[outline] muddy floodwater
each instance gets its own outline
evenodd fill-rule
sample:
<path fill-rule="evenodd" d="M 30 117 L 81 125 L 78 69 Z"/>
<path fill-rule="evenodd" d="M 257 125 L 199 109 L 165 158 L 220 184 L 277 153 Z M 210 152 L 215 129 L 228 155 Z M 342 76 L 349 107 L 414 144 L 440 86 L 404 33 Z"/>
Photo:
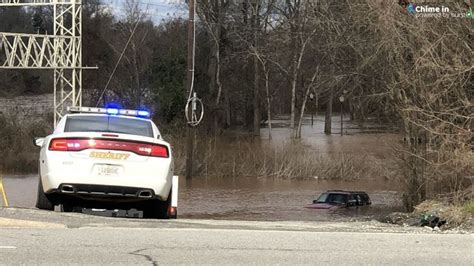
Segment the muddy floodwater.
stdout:
<path fill-rule="evenodd" d="M 266 178 L 243 178 L 236 180 L 216 180 L 194 179 L 193 182 L 188 182 L 184 179 L 180 179 L 179 208 L 180 218 L 249 220 L 270 221 L 302 221 L 361 220 L 376 219 L 391 212 L 401 210 L 400 194 L 397 190 L 397 185 L 390 182 L 375 180 L 341 181 L 317 180 L 277 180 Z M 365 207 L 353 207 L 333 212 L 307 209 L 303 207 L 308 204 L 322 192 L 329 189 L 365 190 L 370 196 L 374 205 Z M 3 180 L 11 207 L 33 208 L 35 203 L 37 184 L 37 177 L 33 175 L 25 176 L 6 176 Z"/>
<path fill-rule="evenodd" d="M 191 182 L 187 182 L 184 178 L 180 179 L 179 203 L 178 211 L 180 218 L 250 220 L 271 221 L 302 221 L 361 220 L 376 219 L 394 211 L 402 211 L 401 194 L 397 182 L 378 176 L 369 176 L 356 180 L 323 180 L 314 178 L 303 180 L 281 180 L 269 178 L 251 178 L 243 177 L 226 179 L 206 178 L 196 178 Z M 401 139 L 399 135 L 381 125 L 373 123 L 358 124 L 345 117 L 343 131 L 344 135 L 340 136 L 340 117 L 336 115 L 332 119 L 333 129 L 333 134 L 328 136 L 323 133 L 324 123 L 324 116 L 315 116 L 311 126 L 311 116 L 305 116 L 302 131 L 302 138 L 300 142 L 304 148 L 311 149 L 322 154 L 338 152 L 357 154 L 368 153 L 386 165 L 390 163 L 392 145 Z M 303 208 L 322 192 L 331 189 L 367 191 L 372 201 L 372 206 L 362 207 L 353 207 L 332 212 Z M 4 177 L 5 186 L 11 206 L 18 207 L 33 208 L 35 203 L 38 176 L 33 175 L 19 175 Z M 268 128 L 261 129 L 260 145 L 280 145 L 288 142 L 291 131 L 289 127 L 289 117 L 281 116 L 273 120 L 272 140 L 268 140 Z"/>
<path fill-rule="evenodd" d="M 341 119 L 339 114 L 332 117 L 332 134 L 328 135 L 324 133 L 325 117 L 321 115 L 315 116 L 306 115 L 303 119 L 301 134 L 301 138 L 297 142 L 301 143 L 305 147 L 317 152 L 321 154 L 343 152 L 344 153 L 368 153 L 380 158 L 390 157 L 393 154 L 392 147 L 401 141 L 404 137 L 397 133 L 395 129 L 370 121 L 361 124 L 355 121 L 351 121 L 347 114 L 343 119 L 342 136 L 341 133 Z M 269 134 L 268 123 L 261 131 L 260 137 L 263 146 L 269 144 L 275 146 L 285 144 L 289 142 L 292 130 L 289 126 L 289 116 L 277 116 L 272 122 L 271 140 L 269 140 Z"/>

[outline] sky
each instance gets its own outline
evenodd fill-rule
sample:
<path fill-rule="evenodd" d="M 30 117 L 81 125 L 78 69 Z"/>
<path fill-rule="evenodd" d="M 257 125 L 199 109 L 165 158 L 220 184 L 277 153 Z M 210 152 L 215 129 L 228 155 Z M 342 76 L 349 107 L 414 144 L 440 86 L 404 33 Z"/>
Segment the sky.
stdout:
<path fill-rule="evenodd" d="M 171 18 L 176 18 L 178 17 L 187 18 L 188 14 L 187 10 L 187 6 L 184 0 L 135 0 L 139 2 L 143 10 L 147 10 L 148 6 L 148 14 L 151 20 L 157 24 L 161 21 Z M 123 16 L 126 0 L 103 0 L 103 3 L 107 5 L 112 9 L 115 14 L 119 16 Z"/>

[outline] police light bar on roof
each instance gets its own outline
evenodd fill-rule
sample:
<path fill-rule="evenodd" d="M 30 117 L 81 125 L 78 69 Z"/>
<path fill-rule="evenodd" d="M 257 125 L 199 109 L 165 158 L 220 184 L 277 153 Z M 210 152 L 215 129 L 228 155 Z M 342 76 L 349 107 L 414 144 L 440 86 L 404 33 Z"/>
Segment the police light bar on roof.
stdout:
<path fill-rule="evenodd" d="M 142 117 L 149 118 L 151 114 L 147 111 L 141 110 L 131 110 L 114 108 L 110 108 L 88 107 L 80 107 L 74 106 L 76 107 L 68 107 L 67 110 L 70 113 L 96 113 L 100 114 L 119 115 Z"/>

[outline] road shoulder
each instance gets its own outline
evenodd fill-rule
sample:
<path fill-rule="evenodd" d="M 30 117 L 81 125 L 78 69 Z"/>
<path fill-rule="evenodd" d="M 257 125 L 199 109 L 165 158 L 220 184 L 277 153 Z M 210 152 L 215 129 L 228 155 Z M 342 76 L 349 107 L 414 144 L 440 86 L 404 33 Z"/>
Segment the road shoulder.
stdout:
<path fill-rule="evenodd" d="M 33 209 L 9 208 L 0 208 L 0 228 L 95 228 L 99 227 L 106 228 L 190 228 L 245 230 L 297 231 L 320 232 L 357 232 L 380 233 L 412 233 L 416 234 L 421 233 L 466 234 L 472 234 L 472 232 L 456 230 L 451 230 L 435 232 L 427 228 L 394 225 L 375 221 L 351 222 L 309 222 L 287 221 L 274 221 L 270 222 L 254 221 L 214 220 L 181 219 L 173 220 L 162 220 L 127 218 L 104 217 L 79 213 L 68 213 L 44 211 Z"/>

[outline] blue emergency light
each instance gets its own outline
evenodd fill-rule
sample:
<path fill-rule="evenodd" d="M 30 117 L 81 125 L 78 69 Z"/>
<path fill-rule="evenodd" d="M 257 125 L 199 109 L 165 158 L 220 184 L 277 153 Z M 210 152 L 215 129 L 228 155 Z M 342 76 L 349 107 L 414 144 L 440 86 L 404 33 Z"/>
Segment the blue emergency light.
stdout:
<path fill-rule="evenodd" d="M 131 110 L 115 108 L 108 108 L 86 107 L 79 107 L 75 106 L 77 107 L 69 107 L 67 108 L 68 112 L 73 113 L 99 113 L 111 115 L 119 115 L 132 116 L 144 118 L 150 118 L 151 115 L 149 111 L 143 110 Z"/>
<path fill-rule="evenodd" d="M 115 115 L 119 114 L 119 109 L 113 108 L 107 108 L 107 114 L 111 115 Z"/>
<path fill-rule="evenodd" d="M 138 112 L 138 116 L 143 117 L 150 117 L 150 113 L 148 111 L 140 110 Z"/>

